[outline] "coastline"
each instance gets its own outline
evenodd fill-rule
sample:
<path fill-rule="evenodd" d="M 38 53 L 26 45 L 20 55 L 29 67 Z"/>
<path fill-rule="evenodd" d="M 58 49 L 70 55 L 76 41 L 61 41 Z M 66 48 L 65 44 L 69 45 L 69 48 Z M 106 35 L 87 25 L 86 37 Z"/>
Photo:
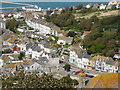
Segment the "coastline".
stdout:
<path fill-rule="evenodd" d="M 37 6 L 42 8 L 43 9 L 51 8 L 52 9 L 59 8 L 70 7 L 75 6 L 79 4 L 81 4 L 86 5 L 90 3 L 95 4 L 99 4 L 100 3 L 104 4 L 108 4 L 108 2 L 15 2 L 18 3 L 22 3 L 26 4 L 37 5 Z M 14 6 L 12 7 L 17 7 L 21 5 L 10 4 L 4 3 L 3 2 L 2 7 L 11 7 Z M 12 9 L 13 10 L 10 9 L 6 9 L 8 10 L 4 10 L 0 13 L 4 13 L 5 11 L 5 13 L 10 12 L 16 12 Z"/>

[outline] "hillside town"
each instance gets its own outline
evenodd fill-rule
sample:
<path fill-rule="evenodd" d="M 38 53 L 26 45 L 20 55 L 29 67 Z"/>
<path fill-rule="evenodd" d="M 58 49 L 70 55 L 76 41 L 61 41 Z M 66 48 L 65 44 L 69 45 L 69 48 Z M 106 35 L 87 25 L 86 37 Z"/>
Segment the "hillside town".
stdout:
<path fill-rule="evenodd" d="M 69 31 L 63 30 L 63 29 L 52 22 L 48 22 L 46 19 L 46 15 L 50 16 L 55 14 L 60 15 L 65 8 L 47 9 L 43 9 L 39 7 L 35 6 L 32 8 L 27 7 L 23 7 L 20 9 L 16 9 L 17 11 L 16 12 L 2 13 L 0 15 L 0 45 L 1 49 L 0 64 L 0 77 L 14 77 L 16 72 L 23 71 L 25 75 L 29 75 L 33 73 L 35 73 L 40 76 L 44 74 L 51 75 L 55 78 L 60 79 L 70 74 L 70 78 L 75 79 L 79 82 L 79 75 L 74 73 L 80 70 L 84 70 L 86 75 L 85 79 L 84 83 L 80 83 L 80 88 L 85 88 L 87 84 L 85 82 L 88 82 L 94 79 L 91 78 L 104 73 L 113 73 L 113 75 L 120 72 L 119 67 L 120 69 L 120 62 L 119 64 L 120 56 L 120 49 L 117 50 L 117 53 L 114 54 L 113 57 L 106 56 L 99 54 L 89 54 L 86 47 L 85 49 L 81 43 L 82 42 L 77 42 L 77 39 L 68 35 Z M 114 0 L 108 3 L 108 5 L 100 4 L 94 4 L 96 5 L 89 4 L 85 6 L 87 9 L 91 8 L 94 10 L 110 10 L 114 9 L 115 10 L 119 10 L 120 8 L 120 1 Z M 82 31 L 84 32 L 79 32 L 81 36 L 79 38 L 80 40 L 84 40 L 84 38 L 92 31 Z M 73 7 L 73 8 L 76 12 L 80 12 L 81 11 L 75 8 L 77 7 Z M 70 66 L 70 68 L 65 68 L 66 65 Z M 92 85 L 88 84 L 88 88 Z M 15 27 L 13 27 L 9 25 L 13 25 Z M 103 77 L 105 76 L 101 76 L 99 77 Z"/>

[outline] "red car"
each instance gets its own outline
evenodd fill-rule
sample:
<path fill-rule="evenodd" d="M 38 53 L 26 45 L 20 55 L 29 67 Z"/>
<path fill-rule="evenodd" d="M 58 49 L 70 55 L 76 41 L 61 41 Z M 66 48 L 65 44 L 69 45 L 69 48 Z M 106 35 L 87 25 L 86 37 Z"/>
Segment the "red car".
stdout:
<path fill-rule="evenodd" d="M 83 71 L 76 71 L 72 73 L 75 75 L 81 73 Z M 94 77 L 94 76 L 86 74 L 86 77 L 90 77 L 90 78 Z"/>
<path fill-rule="evenodd" d="M 82 71 L 76 71 L 72 74 L 76 74 L 75 75 L 81 72 Z"/>

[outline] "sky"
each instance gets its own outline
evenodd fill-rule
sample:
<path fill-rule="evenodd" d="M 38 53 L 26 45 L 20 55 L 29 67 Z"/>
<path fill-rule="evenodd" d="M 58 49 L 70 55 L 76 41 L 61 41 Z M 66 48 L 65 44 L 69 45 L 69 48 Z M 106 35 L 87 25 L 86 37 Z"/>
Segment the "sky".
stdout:
<path fill-rule="evenodd" d="M 108 2 L 112 0 L 1 0 L 3 1 L 16 2 Z"/>

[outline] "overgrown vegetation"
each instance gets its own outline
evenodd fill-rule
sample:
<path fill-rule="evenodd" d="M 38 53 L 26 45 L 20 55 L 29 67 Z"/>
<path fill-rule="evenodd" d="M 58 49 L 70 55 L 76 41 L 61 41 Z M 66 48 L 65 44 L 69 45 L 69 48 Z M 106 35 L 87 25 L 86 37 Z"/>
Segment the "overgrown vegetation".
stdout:
<path fill-rule="evenodd" d="M 12 52 L 10 49 L 5 49 L 7 50 L 2 51 L 3 54 L 9 53 L 13 53 Z"/>
<path fill-rule="evenodd" d="M 52 75 L 48 75 L 44 74 L 41 76 L 36 75 L 35 73 L 28 75 L 24 76 L 26 75 L 22 72 L 17 72 L 16 71 L 15 76 L 6 78 L 5 80 L 3 77 L 2 87 L 5 88 L 42 88 L 40 89 L 45 88 L 49 89 L 52 88 L 67 88 L 71 89 L 73 88 L 73 84 L 76 85 L 79 83 L 75 80 L 73 80 L 69 77 L 65 77 L 59 80 L 55 78 L 54 79 Z"/>
<path fill-rule="evenodd" d="M 10 19 L 9 18 L 6 22 L 6 28 L 12 31 L 16 34 L 21 34 L 21 33 L 17 31 L 17 28 L 22 25 L 26 25 L 27 24 L 23 21 L 18 21 L 14 18 Z M 23 32 L 22 34 L 24 34 Z"/>
<path fill-rule="evenodd" d="M 88 54 L 97 54 L 107 56 L 113 57 L 114 54 L 119 50 L 120 46 L 120 31 L 118 27 L 119 19 L 120 21 L 120 16 L 111 16 L 107 17 L 107 16 L 101 19 L 100 19 L 96 16 L 95 15 L 93 16 L 89 19 L 79 19 L 79 21 L 75 20 L 75 17 L 73 15 L 73 9 L 72 7 L 68 7 L 62 12 L 63 13 L 59 15 L 55 15 L 49 16 L 45 19 L 49 21 L 50 21 L 57 25 L 62 29 L 69 32 L 68 33 L 67 36 L 74 37 L 77 41 L 81 41 L 80 38 L 84 31 L 91 31 L 91 33 L 85 37 L 86 38 L 82 41 L 84 48 L 87 48 Z M 89 9 L 85 9 L 83 6 L 79 5 L 78 5 L 76 9 L 77 10 L 81 10 L 80 13 L 87 13 L 96 12 L 93 10 Z"/>
<path fill-rule="evenodd" d="M 109 17 L 99 20 L 98 19 L 98 23 L 95 23 L 95 24 L 91 26 L 91 33 L 88 35 L 86 37 L 83 41 L 84 48 L 87 48 L 88 53 L 91 54 L 96 54 L 108 56 L 113 57 L 114 54 L 117 53 L 118 49 L 119 51 L 120 45 L 120 28 L 119 30 L 118 25 L 120 21 L 120 16 L 111 16 L 113 17 Z"/>
<path fill-rule="evenodd" d="M 71 68 L 72 67 L 68 64 L 66 64 L 63 68 L 67 71 L 69 71 Z"/>
<path fill-rule="evenodd" d="M 66 13 L 63 13 L 59 15 L 55 14 L 51 16 L 45 16 L 46 20 L 49 21 L 53 22 L 55 24 L 60 27 L 64 27 L 72 25 L 75 23 L 74 15 L 73 14 L 69 12 L 64 12 Z"/>
<path fill-rule="evenodd" d="M 21 23 L 14 18 L 12 19 L 7 20 L 6 24 L 6 28 L 9 29 L 15 33 L 16 31 L 16 30 L 20 24 Z"/>

